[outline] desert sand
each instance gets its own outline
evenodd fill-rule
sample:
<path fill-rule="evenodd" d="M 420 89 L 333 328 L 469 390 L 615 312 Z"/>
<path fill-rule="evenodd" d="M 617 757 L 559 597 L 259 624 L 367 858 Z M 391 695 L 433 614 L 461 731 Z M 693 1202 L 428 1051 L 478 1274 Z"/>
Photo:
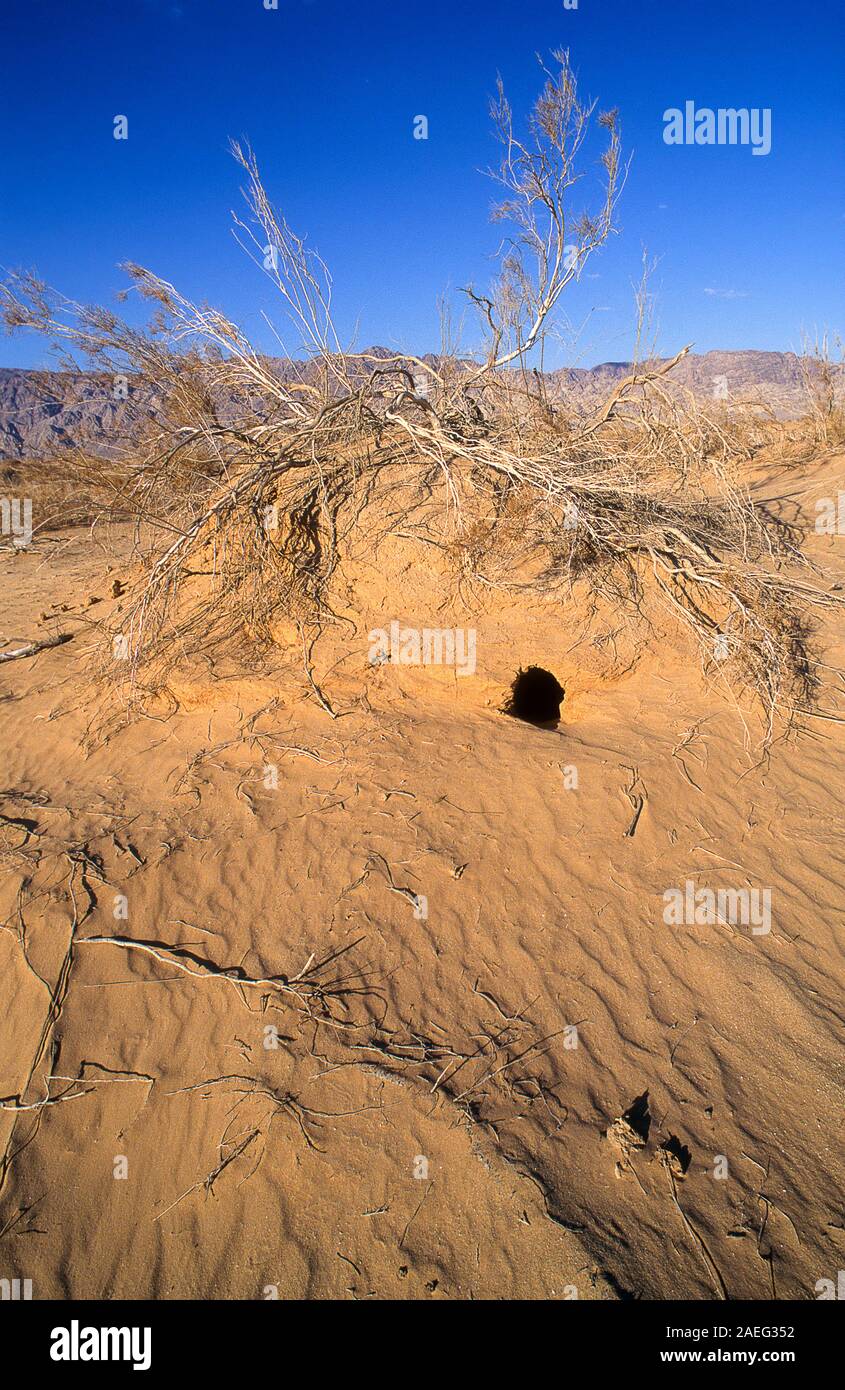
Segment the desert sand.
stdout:
<path fill-rule="evenodd" d="M 139 718 L 123 719 L 121 698 L 96 675 L 100 620 L 118 613 L 131 572 L 129 528 L 64 530 L 0 552 L 2 650 L 64 632 L 73 641 L 0 666 L 3 747 L 0 1080 L 0 1277 L 32 1280 L 34 1298 L 811 1299 L 845 1262 L 842 1138 L 843 834 L 841 807 L 844 642 L 834 619 L 820 626 L 826 676 L 818 710 L 761 752 L 759 714 L 673 630 L 635 632 L 619 613 L 571 596 L 512 595 L 476 587 L 444 600 L 437 547 L 397 535 L 348 551 L 333 584 L 338 620 L 315 643 L 307 680 L 296 630 L 279 622 L 273 656 L 187 659 Z M 842 537 L 813 534 L 813 499 L 837 494 L 844 458 L 828 454 L 808 464 L 773 463 L 750 481 L 807 527 L 806 553 L 845 583 Z M 393 621 L 420 626 L 436 621 L 477 632 L 477 670 L 370 663 L 368 633 Z M 771 931 L 726 921 L 668 926 L 663 894 L 690 881 L 699 887 L 770 890 Z M 566 692 L 559 725 L 538 728 L 500 712 L 517 670 L 534 664 L 552 672 Z"/>

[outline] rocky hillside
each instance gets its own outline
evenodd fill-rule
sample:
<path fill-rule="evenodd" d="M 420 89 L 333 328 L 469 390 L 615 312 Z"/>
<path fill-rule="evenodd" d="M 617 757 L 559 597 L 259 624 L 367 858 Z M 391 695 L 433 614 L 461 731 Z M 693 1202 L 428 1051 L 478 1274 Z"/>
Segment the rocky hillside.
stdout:
<path fill-rule="evenodd" d="M 155 401 L 136 386 L 98 374 L 0 369 L 0 459 L 40 458 L 76 445 L 105 456 L 126 442 L 143 419 L 155 414 Z M 753 404 L 765 406 L 781 418 L 795 418 L 807 410 L 799 357 L 792 353 L 747 351 L 716 352 L 684 358 L 670 377 L 675 386 L 690 388 L 699 398 L 721 399 L 729 405 Z M 630 363 L 605 363 L 589 369 L 568 367 L 546 375 L 549 396 L 558 401 L 570 400 L 577 409 L 600 399 L 630 371 Z M 307 378 L 307 368 L 279 359 L 279 374 Z"/>
<path fill-rule="evenodd" d="M 691 354 L 677 365 L 669 379 L 675 387 L 691 390 L 698 399 L 721 400 L 729 406 L 752 405 L 766 407 L 780 418 L 795 418 L 807 412 L 807 397 L 802 374 L 801 359 L 795 354 L 747 350 L 735 352 L 714 351 L 701 355 Z M 572 394 L 587 401 L 601 397 L 631 370 L 630 363 L 605 363 L 590 369 L 563 369 L 547 375 L 556 399 Z"/>
<path fill-rule="evenodd" d="M 88 447 L 97 454 L 107 456 L 112 448 L 125 441 L 142 417 L 154 414 L 153 404 L 140 398 L 138 390 L 101 374 L 0 369 L 0 459 L 42 458 L 74 446 Z"/>

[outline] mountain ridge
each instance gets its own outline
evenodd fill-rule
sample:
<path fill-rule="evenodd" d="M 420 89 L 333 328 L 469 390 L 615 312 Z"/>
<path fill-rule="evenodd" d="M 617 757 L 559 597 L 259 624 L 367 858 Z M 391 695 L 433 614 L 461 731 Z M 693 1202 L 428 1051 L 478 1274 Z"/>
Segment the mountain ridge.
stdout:
<path fill-rule="evenodd" d="M 148 391 L 133 393 L 129 377 L 129 395 L 125 399 L 115 392 L 114 379 L 101 372 L 79 372 L 7 367 L 0 369 L 0 460 L 48 457 L 57 451 L 83 446 L 98 454 L 108 455 L 144 419 L 155 418 L 155 401 Z M 807 412 L 808 406 L 801 359 L 795 353 L 745 349 L 732 351 L 715 349 L 703 354 L 689 354 L 673 370 L 668 380 L 675 389 L 687 389 L 700 399 L 710 399 L 734 406 L 752 405 L 772 413 L 779 418 L 793 418 Z M 587 408 L 632 371 L 632 363 L 611 361 L 588 367 L 563 367 L 537 375 L 544 381 L 548 395 L 556 405 L 569 400 L 575 410 Z M 312 363 L 286 358 L 266 358 L 282 378 L 307 378 Z M 404 354 L 379 346 L 364 350 L 375 358 L 401 358 Z M 437 362 L 437 356 L 429 353 L 423 360 Z"/>

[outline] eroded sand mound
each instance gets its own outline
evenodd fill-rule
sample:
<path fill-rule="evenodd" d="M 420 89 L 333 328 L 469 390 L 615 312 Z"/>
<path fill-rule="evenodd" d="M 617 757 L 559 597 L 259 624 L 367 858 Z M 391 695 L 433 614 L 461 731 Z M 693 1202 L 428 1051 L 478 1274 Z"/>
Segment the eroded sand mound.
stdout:
<path fill-rule="evenodd" d="M 34 1297 L 574 1297 L 808 1298 L 843 1265 L 842 1052 L 843 916 L 842 729 L 833 719 L 814 719 L 760 760 L 753 712 L 733 705 L 682 644 L 634 641 L 622 615 L 584 613 L 578 601 L 470 597 L 432 617 L 437 568 L 422 548 L 392 543 L 346 572 L 347 608 L 314 649 L 313 676 L 337 718 L 322 709 L 304 675 L 295 633 L 278 624 L 279 660 L 252 676 L 232 665 L 191 662 L 144 717 L 103 737 L 90 675 L 98 639 L 90 621 L 113 609 L 119 563 L 78 534 L 25 553 L 3 552 L 4 643 L 61 629 L 77 633 L 69 645 L 0 667 L 3 724 L 0 1087 L 0 1277 L 32 1279 Z M 371 633 L 392 623 L 476 631 L 475 671 L 373 660 Z M 559 727 L 534 727 L 499 713 L 518 668 L 547 668 L 567 691 Z M 812 526 L 814 496 L 836 496 L 841 461 L 766 482 L 767 496 L 794 490 Z M 711 890 L 722 914 L 668 923 L 666 893 Z M 841 575 L 843 538 L 810 536 L 809 552 Z M 829 668 L 843 667 L 843 640 L 833 629 L 822 634 Z M 841 717 L 841 680 L 831 668 L 822 708 Z"/>

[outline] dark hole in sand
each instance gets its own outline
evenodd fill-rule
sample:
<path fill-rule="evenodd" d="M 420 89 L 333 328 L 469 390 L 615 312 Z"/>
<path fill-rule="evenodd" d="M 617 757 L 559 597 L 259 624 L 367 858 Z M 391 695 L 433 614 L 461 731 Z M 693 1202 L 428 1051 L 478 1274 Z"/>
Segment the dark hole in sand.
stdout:
<path fill-rule="evenodd" d="M 549 671 L 537 666 L 530 666 L 524 670 L 520 669 L 515 678 L 503 712 L 511 716 L 535 725 L 556 724 L 560 718 L 560 707 L 564 697 L 564 691 L 554 675 Z"/>
<path fill-rule="evenodd" d="M 685 1175 L 690 1165 L 692 1157 L 690 1149 L 678 1139 L 676 1135 L 671 1135 L 667 1141 L 662 1145 L 663 1150 L 668 1154 L 676 1159 L 680 1167 L 681 1173 Z"/>
<path fill-rule="evenodd" d="M 637 1097 L 623 1114 L 623 1118 L 643 1141 L 647 1143 L 652 1119 L 649 1107 L 649 1093 L 647 1089 L 641 1096 Z"/>

